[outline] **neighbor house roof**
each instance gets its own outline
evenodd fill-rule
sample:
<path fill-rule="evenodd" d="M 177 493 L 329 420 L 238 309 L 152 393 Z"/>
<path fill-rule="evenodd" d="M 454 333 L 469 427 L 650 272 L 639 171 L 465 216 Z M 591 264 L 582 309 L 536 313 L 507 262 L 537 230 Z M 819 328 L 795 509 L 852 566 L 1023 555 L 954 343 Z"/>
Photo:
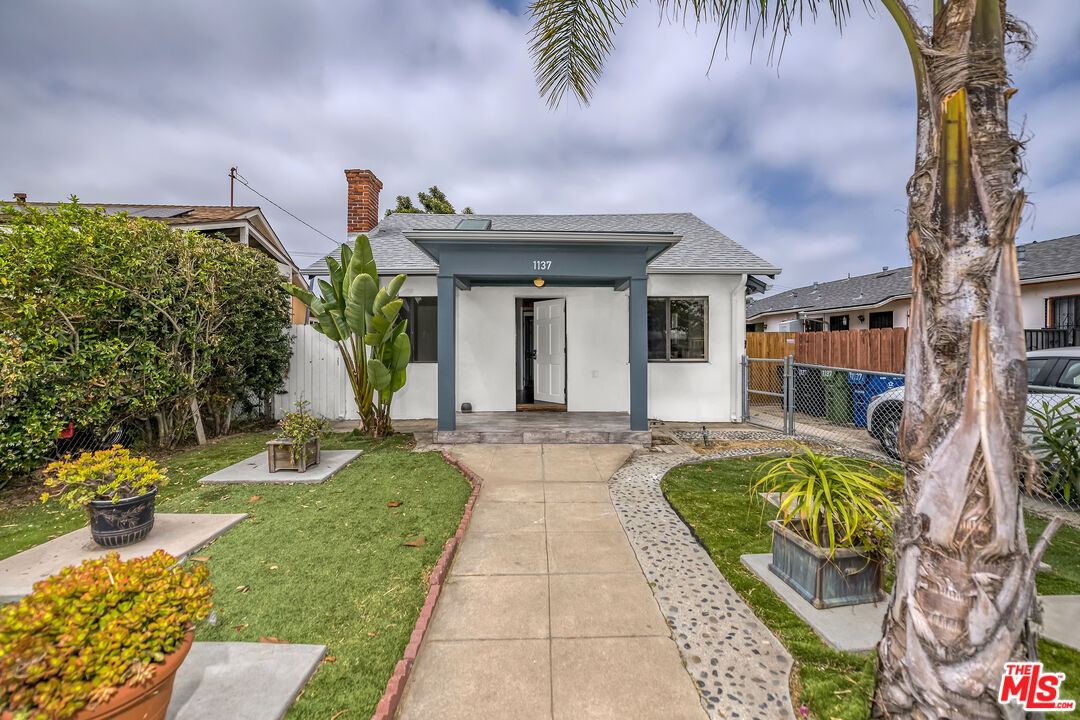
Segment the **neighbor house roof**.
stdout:
<path fill-rule="evenodd" d="M 248 235 L 263 252 L 278 262 L 290 267 L 290 273 L 298 274 L 298 267 L 258 206 L 221 206 L 153 204 L 96 203 L 79 201 L 82 206 L 103 209 L 109 216 L 124 212 L 130 216 L 156 220 L 180 229 L 198 230 L 210 232 L 234 228 L 247 228 Z M 55 202 L 19 202 L 15 207 L 23 206 L 44 209 L 56 209 L 60 204 Z M 300 277 L 301 284 L 307 283 Z"/>
<path fill-rule="evenodd" d="M 750 252 L 691 213 L 555 215 L 520 215 L 392 213 L 381 221 L 368 235 L 380 273 L 405 273 L 429 274 L 437 272 L 437 265 L 402 234 L 408 230 L 454 230 L 463 218 L 491 220 L 491 231 L 506 231 L 606 233 L 671 233 L 683 237 L 680 241 L 650 264 L 649 269 L 654 272 L 739 272 L 775 275 L 781 270 Z M 327 275 L 325 260 L 319 260 L 303 270 L 306 275 Z M 351 245 L 354 235 L 347 240 Z"/>
<path fill-rule="evenodd" d="M 184 225 L 210 223 L 241 219 L 247 214 L 260 209 L 256 206 L 201 206 L 152 204 L 154 205 L 140 205 L 109 203 L 91 203 L 79 201 L 82 206 L 103 208 L 109 215 L 125 212 L 131 216 L 155 219 L 170 225 Z M 45 208 L 55 208 L 59 203 L 35 202 L 25 202 L 26 206 Z"/>
<path fill-rule="evenodd" d="M 796 311 L 820 312 L 880 306 L 895 300 L 911 298 L 911 266 L 805 286 L 757 299 L 747 306 L 747 319 L 751 320 L 766 315 Z M 1080 275 L 1080 234 L 1060 238 L 1017 245 L 1019 276 L 1022 284 L 1042 282 L 1066 276 Z"/>

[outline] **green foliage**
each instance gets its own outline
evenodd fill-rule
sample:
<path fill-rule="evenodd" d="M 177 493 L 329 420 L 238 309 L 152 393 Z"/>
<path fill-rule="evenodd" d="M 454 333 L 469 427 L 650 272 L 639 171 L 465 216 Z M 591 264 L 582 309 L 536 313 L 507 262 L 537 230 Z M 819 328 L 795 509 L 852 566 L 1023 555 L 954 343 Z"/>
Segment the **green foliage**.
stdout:
<path fill-rule="evenodd" d="M 307 444 L 314 439 L 325 436 L 331 429 L 330 425 L 326 420 L 312 416 L 306 411 L 307 401 L 299 401 L 295 403 L 297 410 L 293 412 L 285 413 L 279 422 L 278 438 L 293 443 L 290 449 L 292 459 L 294 463 L 298 461 L 302 453 L 306 452 Z"/>
<path fill-rule="evenodd" d="M 0 707 L 21 719 L 50 720 L 73 717 L 81 708 L 105 701 L 124 683 L 142 684 L 152 676 L 154 668 L 182 644 L 183 636 L 195 622 L 209 615 L 211 589 L 206 568 L 184 569 L 174 567 L 177 560 L 158 549 L 152 556 L 123 561 L 115 551 L 104 558 L 88 560 L 35 584 L 33 592 L 16 603 L 0 608 Z"/>
<path fill-rule="evenodd" d="M 442 214 L 455 214 L 455 209 L 446 196 L 437 186 L 432 186 L 427 193 L 419 192 L 418 196 L 420 203 L 420 207 L 415 206 L 409 196 L 396 196 L 397 206 L 392 209 L 387 209 L 386 213 L 387 217 L 392 213 L 419 213 Z M 467 206 L 462 212 L 466 214 L 473 214 L 473 210 Z"/>
<path fill-rule="evenodd" d="M 227 426 L 227 411 L 238 401 L 267 399 L 278 386 L 289 357 L 288 298 L 278 290 L 279 274 L 275 263 L 258 252 L 226 239 L 173 230 L 163 223 L 84 207 L 74 201 L 52 209 L 4 206 L 4 242 L 0 244 L 0 480 L 26 473 L 52 454 L 54 440 L 69 421 L 82 430 L 102 435 L 124 422 L 141 428 L 150 443 L 173 446 L 184 433 L 192 397 L 208 412 L 218 433 Z"/>
<path fill-rule="evenodd" d="M 81 508 L 94 500 L 110 500 L 114 503 L 124 499 L 137 497 L 166 484 L 166 476 L 159 471 L 154 461 L 144 457 L 132 457 L 129 451 L 118 445 L 108 450 L 83 453 L 78 459 L 55 462 L 46 468 L 45 486 L 53 491 L 42 493 L 41 502 L 54 498 L 69 508 Z"/>
<path fill-rule="evenodd" d="M 1043 400 L 1038 407 L 1028 408 L 1039 434 L 1033 443 L 1033 450 L 1043 466 L 1047 492 L 1059 492 L 1067 502 L 1080 497 L 1080 398 L 1070 397 L 1053 404 Z"/>
<path fill-rule="evenodd" d="M 355 252 L 347 244 L 341 247 L 340 263 L 331 257 L 326 258 L 331 281 L 320 280 L 321 297 L 283 282 L 282 288 L 307 304 L 316 320 L 312 327 L 337 343 L 348 373 L 363 428 L 371 436 L 382 437 L 392 432 L 389 412 L 393 395 L 405 385 L 411 349 L 404 319 L 398 320 L 403 301 L 397 296 L 407 276 L 398 274 L 383 289 L 378 286 L 378 273 L 367 235 L 357 235 Z"/>
<path fill-rule="evenodd" d="M 785 526 L 795 522 L 795 528 L 808 536 L 817 545 L 828 548 L 831 556 L 838 546 L 859 548 L 868 554 L 882 551 L 893 516 L 899 512 L 887 494 L 900 483 L 901 476 L 882 465 L 860 462 L 823 452 L 818 453 L 801 444 L 789 457 L 776 458 L 762 463 L 750 488 L 752 497 L 757 497 L 758 493 L 781 493 L 777 516 Z"/>

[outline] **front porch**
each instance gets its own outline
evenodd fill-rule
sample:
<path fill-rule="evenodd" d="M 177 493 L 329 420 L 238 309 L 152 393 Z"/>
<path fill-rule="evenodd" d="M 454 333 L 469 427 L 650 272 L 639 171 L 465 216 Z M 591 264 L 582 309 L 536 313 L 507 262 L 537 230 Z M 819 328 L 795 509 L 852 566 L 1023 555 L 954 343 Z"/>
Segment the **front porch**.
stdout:
<path fill-rule="evenodd" d="M 633 444 L 650 445 L 653 433 L 649 430 L 631 430 L 629 413 L 585 412 L 478 412 L 474 413 L 457 413 L 455 430 L 439 430 L 433 421 L 398 421 L 394 427 L 400 432 L 417 432 L 432 431 L 435 444 L 460 444 L 473 443 L 496 444 Z"/>

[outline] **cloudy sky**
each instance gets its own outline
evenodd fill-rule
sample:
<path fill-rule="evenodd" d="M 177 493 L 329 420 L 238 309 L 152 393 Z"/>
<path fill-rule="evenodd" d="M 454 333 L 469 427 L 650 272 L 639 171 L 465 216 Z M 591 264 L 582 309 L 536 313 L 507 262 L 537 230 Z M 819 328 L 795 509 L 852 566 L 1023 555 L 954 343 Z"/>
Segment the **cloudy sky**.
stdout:
<path fill-rule="evenodd" d="M 760 45 L 751 61 L 749 36 L 736 36 L 708 73 L 714 30 L 661 22 L 647 2 L 630 16 L 590 108 L 571 102 L 552 112 L 537 95 L 527 50 L 528 19 L 519 0 L 433 0 L 276 2 L 201 0 L 169 3 L 38 1 L 6 4 L 0 29 L 0 198 L 26 191 L 32 200 L 57 200 L 72 194 L 96 202 L 228 204 L 228 167 L 236 165 L 252 186 L 329 235 L 341 239 L 345 228 L 344 168 L 370 168 L 384 181 L 382 208 L 394 205 L 394 197 L 438 184 L 459 208 L 470 204 L 478 213 L 691 211 L 784 270 L 776 289 L 906 264 L 903 187 L 912 165 L 914 118 L 910 67 L 898 33 L 884 11 L 866 12 L 859 3 L 842 37 L 828 21 L 795 29 L 780 63 L 769 65 Z M 1080 134 L 1076 129 L 1080 108 L 1080 8 L 1061 0 L 1025 0 L 1010 7 L 1033 25 L 1041 40 L 1033 57 L 1012 67 L 1019 93 L 1012 102 L 1013 123 L 1027 122 L 1030 206 L 1020 235 L 1024 241 L 1080 233 Z M 261 204 L 301 267 L 333 244 L 240 187 L 237 204 Z"/>

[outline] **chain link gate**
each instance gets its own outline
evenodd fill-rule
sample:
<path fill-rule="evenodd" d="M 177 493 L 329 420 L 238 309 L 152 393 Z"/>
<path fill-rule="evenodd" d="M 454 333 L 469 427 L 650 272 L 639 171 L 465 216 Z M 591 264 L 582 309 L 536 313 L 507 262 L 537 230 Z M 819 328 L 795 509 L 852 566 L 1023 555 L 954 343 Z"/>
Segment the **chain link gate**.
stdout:
<path fill-rule="evenodd" d="M 742 357 L 743 417 L 745 422 L 771 429 L 787 434 L 794 434 L 789 409 L 791 405 L 790 393 L 792 385 L 790 381 L 794 357 L 790 355 L 782 359 Z"/>

